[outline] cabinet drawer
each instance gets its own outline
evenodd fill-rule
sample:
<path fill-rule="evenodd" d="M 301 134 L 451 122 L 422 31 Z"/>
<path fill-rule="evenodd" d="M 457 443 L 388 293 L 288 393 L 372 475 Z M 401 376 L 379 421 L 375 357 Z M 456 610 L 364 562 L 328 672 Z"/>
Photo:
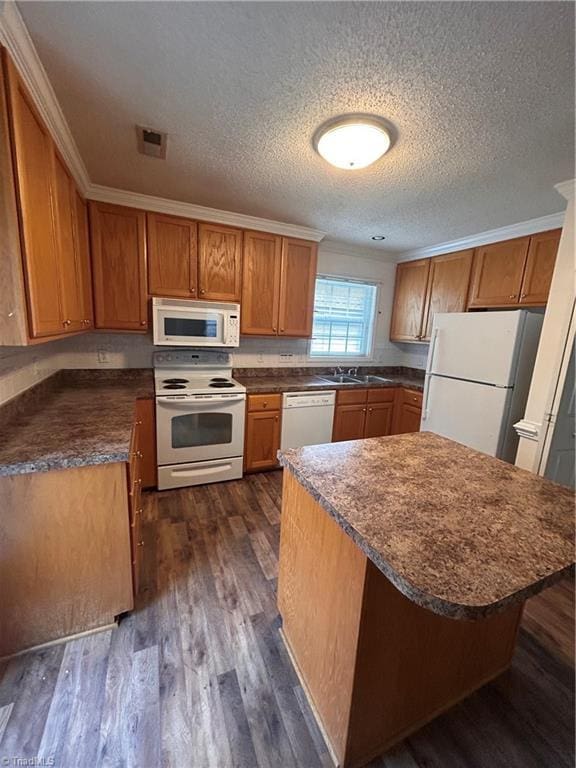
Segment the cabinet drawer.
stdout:
<path fill-rule="evenodd" d="M 368 391 L 367 389 L 356 389 L 352 390 L 337 390 L 337 405 L 347 405 L 362 404 L 366 403 Z"/>
<path fill-rule="evenodd" d="M 417 391 L 403 388 L 401 391 L 401 397 L 400 402 L 404 404 L 410 404 L 416 407 L 421 408 L 422 404 L 422 399 L 423 397 L 422 392 Z"/>
<path fill-rule="evenodd" d="M 248 412 L 280 410 L 282 405 L 282 394 L 264 394 L 260 395 L 248 395 Z"/>
<path fill-rule="evenodd" d="M 381 388 L 368 389 L 368 403 L 385 403 L 394 401 L 396 393 L 396 388 L 392 387 L 386 387 L 388 388 L 381 387 Z"/>

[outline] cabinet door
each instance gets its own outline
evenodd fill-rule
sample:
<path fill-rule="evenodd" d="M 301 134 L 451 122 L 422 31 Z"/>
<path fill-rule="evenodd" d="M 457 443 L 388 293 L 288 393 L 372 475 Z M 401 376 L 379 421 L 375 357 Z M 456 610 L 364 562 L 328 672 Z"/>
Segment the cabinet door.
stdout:
<path fill-rule="evenodd" d="M 264 470 L 276 467 L 278 463 L 277 455 L 280 445 L 280 411 L 265 411 L 261 412 L 251 412 L 246 415 L 246 434 L 245 467 L 246 471 Z"/>
<path fill-rule="evenodd" d="M 138 449 L 140 453 L 140 471 L 142 482 L 142 488 L 153 488 L 157 486 L 157 466 L 156 443 L 155 402 L 153 398 L 143 398 L 136 401 L 136 417 L 138 424 L 139 432 Z"/>
<path fill-rule="evenodd" d="M 59 334 L 63 331 L 59 279 L 58 255 L 55 237 L 54 216 L 52 205 L 53 143 L 49 133 L 11 62 L 5 57 L 12 123 L 12 132 L 16 180 L 20 213 L 26 287 L 29 317 L 29 329 L 31 338 Z"/>
<path fill-rule="evenodd" d="M 427 293 L 423 339 L 430 339 L 434 314 L 438 313 L 459 312 L 466 311 L 468 292 L 474 252 L 472 248 L 464 251 L 435 257 L 431 259 Z"/>
<path fill-rule="evenodd" d="M 91 201 L 90 211 L 91 244 L 94 286 L 95 326 L 100 329 L 121 330 L 145 330 L 147 326 L 146 305 L 147 301 L 146 272 L 145 213 L 139 210 Z"/>
<path fill-rule="evenodd" d="M 335 442 L 348 440 L 359 439 L 364 438 L 367 407 L 363 404 L 357 405 L 338 405 L 335 409 L 332 440 Z"/>
<path fill-rule="evenodd" d="M 468 307 L 502 307 L 518 304 L 523 273 L 529 245 L 530 238 L 526 237 L 506 241 L 481 247 L 476 250 L 470 295 Z"/>
<path fill-rule="evenodd" d="M 279 335 L 298 337 L 310 337 L 312 333 L 313 310 L 317 259 L 317 244 L 302 240 L 283 238 L 282 249 L 280 291 Z"/>
<path fill-rule="evenodd" d="M 279 306 L 282 237 L 270 234 L 257 232 L 244 232 L 241 322 L 241 333 L 256 335 L 277 335 Z"/>
<path fill-rule="evenodd" d="M 75 246 L 80 278 L 82 301 L 82 307 L 83 325 L 89 330 L 93 325 L 93 308 L 92 281 L 89 240 L 88 207 L 86 202 L 76 188 L 75 193 Z"/>
<path fill-rule="evenodd" d="M 420 427 L 422 406 L 422 393 L 407 389 L 397 389 L 394 411 L 393 428 L 392 433 L 397 434 L 420 431 Z"/>
<path fill-rule="evenodd" d="M 242 251 L 242 230 L 213 224 L 199 223 L 199 249 L 198 270 L 199 292 L 201 299 L 233 302 L 240 301 L 241 295 Z"/>
<path fill-rule="evenodd" d="M 520 296 L 520 303 L 527 305 L 545 305 L 547 301 L 555 263 L 561 232 L 561 228 L 531 236 Z"/>
<path fill-rule="evenodd" d="M 147 213 L 148 277 L 148 290 L 150 295 L 168 297 L 197 298 L 197 223 L 187 219 L 155 213 Z"/>
<path fill-rule="evenodd" d="M 426 294 L 430 265 L 430 259 L 422 259 L 414 261 L 397 264 L 393 307 L 390 332 L 390 340 L 395 341 L 402 341 L 415 342 L 420 341 L 423 333 L 423 322 Z"/>
<path fill-rule="evenodd" d="M 364 436 L 365 438 L 384 436 L 392 434 L 392 429 L 394 406 L 393 402 L 385 403 L 369 403 L 367 408 L 365 429 Z"/>
<path fill-rule="evenodd" d="M 53 151 L 54 204 L 56 239 L 59 258 L 61 302 L 63 316 L 62 325 L 62 331 L 76 331 L 85 330 L 82 285 L 82 278 L 79 254 L 76 247 L 75 226 L 76 212 L 75 185 L 66 167 L 56 151 Z"/>

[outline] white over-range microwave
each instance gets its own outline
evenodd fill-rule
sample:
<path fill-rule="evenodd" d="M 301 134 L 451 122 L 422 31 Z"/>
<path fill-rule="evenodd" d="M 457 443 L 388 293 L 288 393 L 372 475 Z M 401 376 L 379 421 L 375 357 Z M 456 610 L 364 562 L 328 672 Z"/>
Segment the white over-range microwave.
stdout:
<path fill-rule="evenodd" d="M 240 308 L 239 304 L 160 298 L 153 298 L 152 306 L 153 316 L 153 340 L 155 345 L 205 347 L 238 347 L 240 331 Z"/>

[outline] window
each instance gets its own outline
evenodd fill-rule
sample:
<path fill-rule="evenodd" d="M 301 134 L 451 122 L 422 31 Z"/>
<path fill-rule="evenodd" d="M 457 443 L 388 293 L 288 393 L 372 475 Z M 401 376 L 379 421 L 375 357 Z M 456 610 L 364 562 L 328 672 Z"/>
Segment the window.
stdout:
<path fill-rule="evenodd" d="M 350 280 L 320 276 L 316 281 L 312 337 L 310 347 L 310 357 L 349 357 L 354 358 L 371 357 L 377 292 L 377 285 Z"/>

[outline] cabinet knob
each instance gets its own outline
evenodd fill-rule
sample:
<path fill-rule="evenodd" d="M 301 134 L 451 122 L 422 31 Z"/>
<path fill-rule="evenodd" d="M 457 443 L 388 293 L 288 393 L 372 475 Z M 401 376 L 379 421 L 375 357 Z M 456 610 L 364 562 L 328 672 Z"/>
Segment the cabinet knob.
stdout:
<path fill-rule="evenodd" d="M 373 408 L 369 408 L 368 411 L 369 412 L 373 412 Z"/>
<path fill-rule="evenodd" d="M 63 323 L 64 326 L 68 326 L 71 325 L 71 320 L 67 319 L 68 320 L 64 320 Z"/>
<path fill-rule="evenodd" d="M 277 332 L 277 327 L 272 327 L 273 332 Z"/>
<path fill-rule="evenodd" d="M 192 287 L 191 289 L 190 287 L 190 293 L 193 294 L 197 291 L 194 290 L 196 289 Z"/>
<path fill-rule="evenodd" d="M 366 412 L 366 410 L 368 409 L 364 408 L 363 407 L 362 412 Z"/>
<path fill-rule="evenodd" d="M 510 299 L 514 299 L 516 298 L 516 294 L 513 294 L 509 296 Z"/>
<path fill-rule="evenodd" d="M 286 329 L 282 328 L 280 330 L 281 333 L 283 333 L 286 331 L 284 330 Z"/>
<path fill-rule="evenodd" d="M 262 403 L 262 407 L 265 408 L 266 408 L 268 404 L 266 400 L 265 402 Z"/>
<path fill-rule="evenodd" d="M 145 326 L 147 325 L 147 321 L 146 320 L 142 320 L 141 322 L 140 320 L 140 324 L 141 326 Z"/>
<path fill-rule="evenodd" d="M 204 295 L 206 291 L 204 290 L 206 289 L 201 289 L 200 292 L 201 295 Z"/>
<path fill-rule="evenodd" d="M 278 422 L 279 418 L 277 415 L 275 418 L 275 422 Z"/>
<path fill-rule="evenodd" d="M 137 546 L 140 547 L 144 546 L 144 541 L 139 541 L 138 543 L 137 541 Z"/>
<path fill-rule="evenodd" d="M 527 294 L 526 293 L 522 293 L 520 297 L 521 298 L 526 298 Z"/>

